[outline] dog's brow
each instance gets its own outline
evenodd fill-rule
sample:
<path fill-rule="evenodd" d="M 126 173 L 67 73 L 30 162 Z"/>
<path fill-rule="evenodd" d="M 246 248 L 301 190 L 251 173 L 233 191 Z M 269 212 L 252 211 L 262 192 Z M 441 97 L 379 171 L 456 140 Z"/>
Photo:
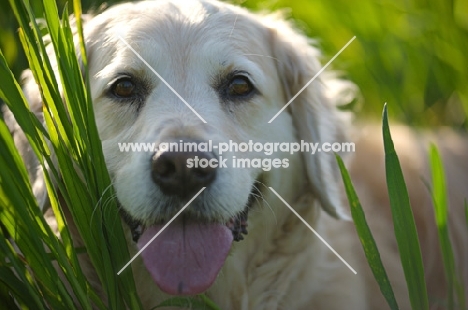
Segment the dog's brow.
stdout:
<path fill-rule="evenodd" d="M 117 37 L 137 56 L 154 74 L 172 91 L 186 106 L 190 108 L 195 115 L 204 123 L 206 124 L 207 123 L 197 111 L 179 94 L 162 76 L 144 60 L 144 58 L 137 52 L 120 36 Z"/>

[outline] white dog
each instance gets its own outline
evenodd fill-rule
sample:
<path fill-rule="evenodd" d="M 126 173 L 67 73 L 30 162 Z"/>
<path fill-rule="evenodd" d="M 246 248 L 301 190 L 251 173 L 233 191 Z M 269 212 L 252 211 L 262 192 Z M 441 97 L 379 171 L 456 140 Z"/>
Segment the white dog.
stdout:
<path fill-rule="evenodd" d="M 381 309 L 385 302 L 371 274 L 352 222 L 338 219 L 348 217 L 347 205 L 333 153 L 292 153 L 277 151 L 270 155 L 260 152 L 243 153 L 238 150 L 230 150 L 220 154 L 219 150 L 182 152 L 160 150 L 156 152 L 121 152 L 118 143 L 199 143 L 212 141 L 213 145 L 230 142 L 291 143 L 302 141 L 324 143 L 356 141 L 356 153 L 349 165 L 401 308 L 410 309 L 404 278 L 394 238 L 385 182 L 380 128 L 359 129 L 357 137 L 336 109 L 344 95 L 333 87 L 340 84 L 321 76 L 300 92 L 320 69 L 318 50 L 310 45 L 309 40 L 277 16 L 255 15 L 235 6 L 211 0 L 178 1 L 158 0 L 117 5 L 91 18 L 85 25 L 92 95 L 97 123 L 104 153 L 122 211 L 128 246 L 134 255 L 196 194 L 201 193 L 148 247 L 132 265 L 139 293 L 145 308 L 150 309 L 171 295 L 192 295 L 204 292 L 223 309 Z M 397 147 L 406 175 L 422 242 L 431 301 L 435 308 L 444 297 L 445 287 L 431 211 L 430 197 L 420 177 L 427 176 L 423 143 L 405 128 L 393 129 Z M 453 146 L 456 139 L 461 156 L 447 169 L 458 183 L 450 183 L 452 205 L 461 207 L 466 188 L 468 143 L 454 136 L 455 141 L 446 141 L 446 146 Z M 240 158 L 279 159 L 284 166 L 268 169 L 264 167 L 236 168 L 229 164 L 225 167 L 188 168 L 186 162 L 196 156 L 200 159 Z M 21 132 L 16 130 L 15 139 L 29 166 L 36 196 L 44 205 L 47 201 L 40 172 L 36 173 L 37 162 L 29 155 Z M 33 109 L 41 118 L 42 103 L 31 73 L 26 73 L 25 91 Z M 353 273 L 269 188 L 273 189 L 330 244 L 357 273 Z M 99 291 L 98 282 L 89 264 L 83 262 L 89 278 Z M 466 279 L 466 247 L 457 249 L 458 259 L 465 262 L 463 271 Z M 269 124 L 270 119 L 297 93 L 295 100 Z M 461 233 L 454 241 L 461 243 Z M 452 227 L 462 229 L 455 221 Z M 11 128 L 15 127 L 9 114 Z"/>

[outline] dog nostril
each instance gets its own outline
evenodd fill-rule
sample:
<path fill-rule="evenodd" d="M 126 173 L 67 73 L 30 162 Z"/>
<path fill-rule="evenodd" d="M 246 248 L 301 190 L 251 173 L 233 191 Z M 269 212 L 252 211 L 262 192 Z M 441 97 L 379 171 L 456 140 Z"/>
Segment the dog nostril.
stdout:
<path fill-rule="evenodd" d="M 199 160 L 204 159 L 208 161 L 216 157 L 214 154 L 205 152 L 176 152 L 164 151 L 166 152 L 156 154 L 152 159 L 151 168 L 151 175 L 153 180 L 159 187 L 164 194 L 174 196 L 185 198 L 196 193 L 203 187 L 208 185 L 213 182 L 216 176 L 216 168 L 208 166 L 201 167 L 197 166 L 189 168 L 187 165 L 189 159 L 194 160 L 197 156 Z"/>
<path fill-rule="evenodd" d="M 172 162 L 164 157 L 160 159 L 158 163 L 154 164 L 153 165 L 152 170 L 153 178 L 155 174 L 158 178 L 169 178 L 175 174 L 177 172 L 176 165 Z"/>

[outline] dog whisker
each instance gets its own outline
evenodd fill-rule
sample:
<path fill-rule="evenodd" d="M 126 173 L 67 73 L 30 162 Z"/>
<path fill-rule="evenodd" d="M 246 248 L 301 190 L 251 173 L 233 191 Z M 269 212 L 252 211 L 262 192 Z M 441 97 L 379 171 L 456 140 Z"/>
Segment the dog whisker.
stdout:
<path fill-rule="evenodd" d="M 253 187 L 255 187 L 256 191 L 259 195 L 259 196 L 254 198 L 260 198 L 263 203 L 262 204 L 262 205 L 266 205 L 271 212 L 272 216 L 273 215 L 275 222 L 276 226 L 278 223 L 277 218 L 275 212 L 271 206 L 265 198 L 263 192 L 254 184 L 259 184 L 263 186 L 267 189 L 269 187 L 262 182 L 258 180 L 255 180 Z"/>
<path fill-rule="evenodd" d="M 106 201 L 102 202 L 103 196 L 104 198 L 105 193 L 113 188 L 113 184 L 111 181 L 111 183 L 102 193 L 100 198 L 94 207 L 93 210 L 90 220 L 90 225 L 93 221 L 93 219 L 96 212 L 97 208 L 101 208 L 101 211 L 104 211 L 107 204 L 108 205 L 109 205 L 108 202 L 113 199 L 117 199 L 117 195 L 115 193 L 106 199 Z"/>

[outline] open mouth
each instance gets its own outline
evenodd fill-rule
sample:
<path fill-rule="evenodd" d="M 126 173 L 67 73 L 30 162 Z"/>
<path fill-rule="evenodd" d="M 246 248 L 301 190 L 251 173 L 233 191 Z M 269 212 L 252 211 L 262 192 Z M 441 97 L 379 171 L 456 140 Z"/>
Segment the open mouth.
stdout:
<path fill-rule="evenodd" d="M 131 230 L 133 240 L 139 249 L 146 248 L 141 254 L 145 266 L 160 289 L 171 295 L 193 295 L 201 293 L 208 289 L 214 282 L 227 257 L 233 242 L 243 240 L 247 232 L 248 214 L 258 193 L 254 186 L 244 209 L 225 223 L 206 223 L 198 221 L 182 214 L 177 218 L 161 232 L 165 223 L 146 226 L 134 219 L 120 207 L 122 217 Z M 151 240 L 157 233 L 161 234 L 152 241 Z"/>
<path fill-rule="evenodd" d="M 244 210 L 228 220 L 225 224 L 232 232 L 234 242 L 235 241 L 240 241 L 244 239 L 244 235 L 248 234 L 247 228 L 248 224 L 248 213 L 252 206 L 253 202 L 253 198 L 255 194 L 252 192 L 249 197 L 248 202 Z M 139 221 L 134 219 L 121 207 L 120 209 L 120 213 L 125 222 L 129 227 L 131 231 L 132 235 L 132 240 L 137 244 L 141 236 L 147 227 Z"/>

